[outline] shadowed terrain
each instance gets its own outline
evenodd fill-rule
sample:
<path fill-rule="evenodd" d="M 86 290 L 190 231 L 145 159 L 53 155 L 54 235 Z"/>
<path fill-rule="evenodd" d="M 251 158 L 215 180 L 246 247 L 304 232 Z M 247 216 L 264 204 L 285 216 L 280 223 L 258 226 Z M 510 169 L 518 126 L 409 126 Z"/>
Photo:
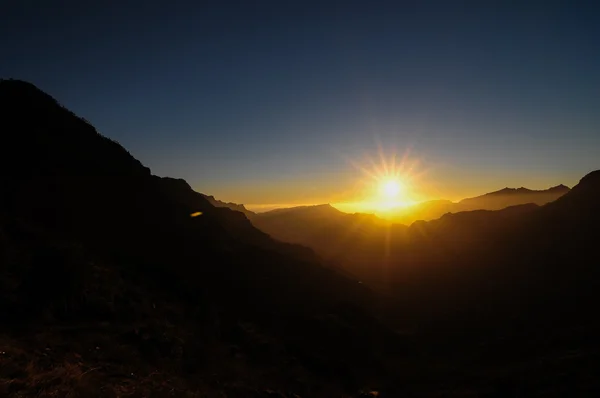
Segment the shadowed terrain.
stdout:
<path fill-rule="evenodd" d="M 569 192 L 549 204 L 512 206 L 498 211 L 484 210 L 447 214 L 435 221 L 413 223 L 410 227 L 394 226 L 370 216 L 341 214 L 328 206 L 308 207 L 286 215 L 285 225 L 303 229 L 303 223 L 320 226 L 310 246 L 324 240 L 331 246 L 329 253 L 279 241 L 255 228 L 245 215 L 192 190 L 184 180 L 157 177 L 126 151 L 30 83 L 2 79 L 0 83 L 1 140 L 0 157 L 0 395 L 20 397 L 57 396 L 113 397 L 182 396 L 223 397 L 422 397 L 593 396 L 600 391 L 596 374 L 600 356 L 597 319 L 589 304 L 598 301 L 600 275 L 595 237 L 600 221 L 600 171 L 589 173 Z M 338 269 L 341 263 L 361 254 L 348 269 L 379 289 L 376 293 Z"/>
<path fill-rule="evenodd" d="M 397 214 L 393 221 L 379 218 L 374 215 L 357 213 L 353 214 L 344 213 L 329 205 L 303 206 L 274 210 L 262 213 L 246 214 L 254 225 L 277 240 L 304 245 L 316 251 L 319 255 L 335 264 L 341 269 L 378 287 L 390 285 L 394 270 L 406 266 L 405 255 L 417 248 L 428 246 L 424 242 L 433 238 L 436 247 L 427 250 L 430 255 L 438 251 L 440 244 L 446 245 L 464 242 L 469 252 L 478 251 L 486 235 L 480 229 L 497 233 L 509 222 L 534 209 L 557 199 L 569 191 L 568 187 L 562 185 L 541 191 L 534 191 L 523 188 L 515 189 L 508 188 L 455 203 L 444 200 L 427 201 L 404 210 L 406 215 Z M 411 227 L 395 222 L 398 218 L 412 223 Z M 507 209 L 500 212 L 489 211 Z M 472 214 L 458 214 L 466 212 Z"/>
<path fill-rule="evenodd" d="M 182 180 L 156 177 L 118 144 L 98 134 L 90 124 L 78 118 L 28 82 L 2 81 L 0 87 L 2 118 L 0 221 L 2 256 L 2 340 L 1 393 L 36 397 L 40 393 L 63 395 L 85 373 L 91 386 L 79 386 L 85 396 L 96 390 L 100 396 L 177 392 L 262 397 L 271 388 L 274 397 L 294 391 L 305 396 L 351 395 L 378 382 L 386 366 L 375 346 L 384 339 L 397 340 L 393 332 L 359 308 L 373 305 L 370 291 L 324 266 L 309 249 L 274 241 L 253 227 L 243 214 L 214 206 Z"/>
<path fill-rule="evenodd" d="M 251 219 L 252 223 L 258 228 L 276 239 L 287 242 L 301 244 L 313 249 L 326 260 L 357 278 L 370 282 L 380 283 L 385 276 L 380 274 L 381 268 L 373 266 L 384 263 L 392 241 L 397 241 L 405 236 L 408 227 L 400 224 L 395 224 L 372 215 L 359 213 L 349 214 L 340 211 L 329 205 L 315 205 L 273 210 L 268 212 L 255 214 Z"/>

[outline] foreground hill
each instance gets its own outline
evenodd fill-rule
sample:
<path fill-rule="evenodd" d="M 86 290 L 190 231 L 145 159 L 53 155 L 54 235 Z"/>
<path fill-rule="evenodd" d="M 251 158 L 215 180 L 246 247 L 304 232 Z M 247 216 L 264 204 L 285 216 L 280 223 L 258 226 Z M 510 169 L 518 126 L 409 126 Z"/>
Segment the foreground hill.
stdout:
<path fill-rule="evenodd" d="M 156 177 L 117 143 L 99 135 L 91 125 L 59 105 L 54 99 L 24 81 L 0 81 L 0 106 L 3 136 L 0 148 L 0 283 L 1 348 L 0 395 L 31 396 L 47 395 L 64 396 L 74 390 L 77 396 L 139 396 L 196 393 L 210 396 L 263 396 L 269 388 L 275 397 L 293 392 L 306 396 L 349 395 L 374 385 L 383 386 L 394 378 L 385 375 L 389 354 L 398 338 L 362 308 L 372 306 L 373 295 L 361 285 L 327 268 L 307 249 L 275 241 L 253 227 L 244 215 L 226 208 L 214 207 L 204 196 L 193 191 L 184 180 Z"/>

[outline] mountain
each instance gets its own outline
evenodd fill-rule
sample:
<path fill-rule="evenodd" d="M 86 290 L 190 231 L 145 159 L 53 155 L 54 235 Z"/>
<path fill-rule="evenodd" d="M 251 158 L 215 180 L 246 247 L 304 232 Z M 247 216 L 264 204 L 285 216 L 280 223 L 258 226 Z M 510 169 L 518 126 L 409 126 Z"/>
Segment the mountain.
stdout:
<path fill-rule="evenodd" d="M 376 319 L 375 296 L 363 286 L 330 269 L 308 249 L 275 241 L 255 228 L 242 213 L 212 205 L 206 197 L 193 191 L 184 180 L 156 177 L 119 144 L 99 134 L 90 123 L 78 117 L 30 83 L 5 79 L 0 82 L 1 137 L 0 151 L 0 343 L 1 349 L 0 396 L 72 395 L 77 396 L 181 396 L 188 394 L 212 396 L 311 396 L 354 395 L 371 386 L 391 389 L 395 383 L 390 375 L 391 352 L 403 345 L 394 332 Z"/>
<path fill-rule="evenodd" d="M 389 233 L 399 234 L 407 229 L 402 225 L 393 225 L 389 222 L 370 214 L 357 213 L 349 214 L 340 211 L 328 204 L 311 206 L 303 206 L 273 210 L 268 212 L 256 214 L 252 219 L 252 223 L 262 231 L 281 241 L 300 244 L 311 248 L 327 261 L 337 265 L 341 269 L 354 275 L 361 280 L 366 274 L 360 270 L 367 263 L 378 261 L 380 255 L 379 251 L 373 252 L 376 242 L 382 242 Z"/>
<path fill-rule="evenodd" d="M 492 210 L 497 210 L 511 206 L 530 203 L 541 205 L 551 202 L 569 192 L 569 188 L 562 184 L 545 190 L 530 190 L 526 188 L 507 188 L 480 196 L 461 200 L 458 204 L 462 211 L 479 209 Z"/>
<path fill-rule="evenodd" d="M 600 220 L 597 210 L 597 201 L 600 197 L 600 173 L 596 171 L 587 175 L 571 190 L 554 201 L 541 206 L 530 204 L 514 206 L 495 211 L 481 210 L 447 214 L 437 220 L 413 223 L 407 232 L 408 242 L 398 242 L 394 256 L 399 262 L 410 256 L 412 269 L 402 275 L 402 271 L 392 277 L 398 284 L 394 288 L 406 290 L 406 283 L 413 285 L 418 278 L 423 279 L 418 284 L 419 294 L 439 296 L 443 284 L 454 298 L 446 297 L 445 302 L 463 310 L 473 305 L 463 301 L 456 302 L 453 298 L 472 301 L 472 295 L 478 296 L 478 306 L 488 300 L 502 306 L 512 305 L 521 307 L 515 314 L 530 305 L 545 316 L 561 314 L 565 319 L 589 314 L 575 302 L 594 295 L 598 287 L 599 270 L 589 260 L 598 256 L 592 240 Z M 513 190 L 505 191 L 498 195 L 521 195 Z M 566 187 L 557 187 L 558 193 L 566 191 Z M 432 284 L 432 275 L 438 280 Z M 528 316 L 533 318 L 535 313 L 529 312 Z"/>
<path fill-rule="evenodd" d="M 594 311 L 587 305 L 600 299 L 600 271 L 595 260 L 598 256 L 595 240 L 600 219 L 600 170 L 587 175 L 571 190 L 552 202 L 540 206 L 532 203 L 512 206 L 499 210 L 477 210 L 446 214 L 436 220 L 416 222 L 400 233 L 388 232 L 384 226 L 369 233 L 370 239 L 357 239 L 341 246 L 337 264 L 386 294 L 399 324 L 432 349 L 447 352 L 431 359 L 452 362 L 460 372 L 452 373 L 455 382 L 463 377 L 490 377 L 494 379 L 491 396 L 512 396 L 518 390 L 529 396 L 543 396 L 542 390 L 557 391 L 558 395 L 576 390 L 582 396 L 598 394 L 600 386 L 588 370 L 600 365 L 596 335 L 600 330 Z M 342 232 L 338 235 L 324 234 L 310 243 L 318 253 L 335 244 Z M 287 213 L 301 214 L 305 209 L 280 211 L 281 218 Z M 280 226 L 298 225 L 286 217 Z M 331 213 L 321 206 L 317 214 Z"/>
<path fill-rule="evenodd" d="M 245 208 L 244 204 L 239 204 L 231 202 L 224 202 L 217 199 L 211 195 L 203 195 L 208 201 L 212 206 L 217 207 L 228 208 L 232 210 L 240 212 L 246 215 L 249 219 L 255 215 L 255 213 Z"/>
<path fill-rule="evenodd" d="M 560 186 L 546 191 L 504 190 L 483 196 L 490 198 L 503 198 L 509 194 L 521 198 L 525 195 L 540 197 L 549 194 L 562 196 L 556 200 L 541 206 L 531 203 L 507 207 L 500 210 L 478 210 L 447 213 L 437 220 L 415 222 L 408 228 L 397 224 L 365 222 L 326 206 L 304 207 L 281 210 L 254 219 L 253 223 L 260 229 L 281 240 L 301 243 L 311 248 L 325 258 L 334 260 L 336 265 L 385 294 L 400 297 L 403 302 L 398 304 L 406 314 L 411 313 L 423 323 L 442 315 L 431 316 L 432 312 L 456 310 L 467 312 L 476 310 L 470 301 L 474 295 L 490 297 L 491 292 L 498 297 L 516 294 L 525 294 L 524 284 L 529 283 L 531 287 L 539 283 L 534 271 L 544 264 L 549 266 L 544 272 L 547 279 L 551 271 L 562 270 L 560 266 L 553 265 L 560 259 L 565 263 L 586 264 L 585 255 L 594 256 L 594 245 L 590 240 L 598 223 L 593 197 L 600 198 L 590 182 L 594 180 L 594 173 L 583 178 L 572 191 Z M 582 283 L 590 278 L 587 271 L 580 271 L 586 278 L 573 286 L 582 287 Z M 540 298 L 548 294 L 543 284 L 538 286 Z M 419 306 L 406 308 L 406 302 L 420 302 Z M 571 248 L 571 252 L 566 250 L 558 252 L 558 248 Z M 573 278 L 582 275 L 574 271 Z M 565 286 L 564 294 L 572 290 Z M 428 314 L 429 320 L 423 319 L 423 314 Z M 424 312 L 425 303 L 431 307 Z M 510 290 L 511 279 L 514 286 Z"/>
<path fill-rule="evenodd" d="M 507 207 L 528 204 L 542 205 L 554 201 L 569 192 L 569 188 L 562 184 L 545 190 L 532 190 L 525 188 L 506 188 L 479 196 L 471 198 L 464 199 L 458 202 L 454 202 L 446 200 L 432 200 L 419 203 L 405 209 L 401 209 L 390 216 L 394 222 L 402 223 L 408 225 L 416 221 L 421 220 L 427 221 L 437 219 L 447 213 L 453 213 L 477 210 L 499 210 Z"/>

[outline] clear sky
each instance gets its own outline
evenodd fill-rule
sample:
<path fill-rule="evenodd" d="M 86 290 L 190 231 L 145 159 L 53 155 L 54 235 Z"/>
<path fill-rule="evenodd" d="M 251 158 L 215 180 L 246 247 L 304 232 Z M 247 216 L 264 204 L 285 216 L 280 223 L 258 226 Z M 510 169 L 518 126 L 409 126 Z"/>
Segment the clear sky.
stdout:
<path fill-rule="evenodd" d="M 316 1 L 132 1 L 112 2 L 5 0 L 0 7 L 0 76 L 29 80 L 93 123 L 101 133 L 119 141 L 157 175 L 185 178 L 195 189 L 227 201 L 251 204 L 340 202 L 360 196 L 364 176 L 352 163 L 366 166 L 368 157 L 377 158 L 380 145 L 388 158 L 393 153 L 405 155 L 422 172 L 414 188 L 421 197 L 455 199 L 509 186 L 539 189 L 562 183 L 572 186 L 586 173 L 600 167 L 600 14 L 595 2 L 559 1 Z"/>

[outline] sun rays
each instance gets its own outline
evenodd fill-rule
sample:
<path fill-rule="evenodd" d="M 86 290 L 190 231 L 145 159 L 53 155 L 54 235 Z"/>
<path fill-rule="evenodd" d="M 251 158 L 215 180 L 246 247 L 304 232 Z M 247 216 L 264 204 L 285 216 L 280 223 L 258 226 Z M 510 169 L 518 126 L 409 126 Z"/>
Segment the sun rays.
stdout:
<path fill-rule="evenodd" d="M 360 172 L 363 197 L 360 203 L 356 203 L 355 207 L 367 212 L 384 213 L 397 209 L 409 207 L 417 202 L 419 184 L 425 172 L 419 159 L 411 155 L 411 149 L 406 149 L 400 157 L 394 149 L 388 149 L 388 154 L 379 143 L 376 156 L 365 156 L 362 160 L 348 159 L 349 163 Z"/>

